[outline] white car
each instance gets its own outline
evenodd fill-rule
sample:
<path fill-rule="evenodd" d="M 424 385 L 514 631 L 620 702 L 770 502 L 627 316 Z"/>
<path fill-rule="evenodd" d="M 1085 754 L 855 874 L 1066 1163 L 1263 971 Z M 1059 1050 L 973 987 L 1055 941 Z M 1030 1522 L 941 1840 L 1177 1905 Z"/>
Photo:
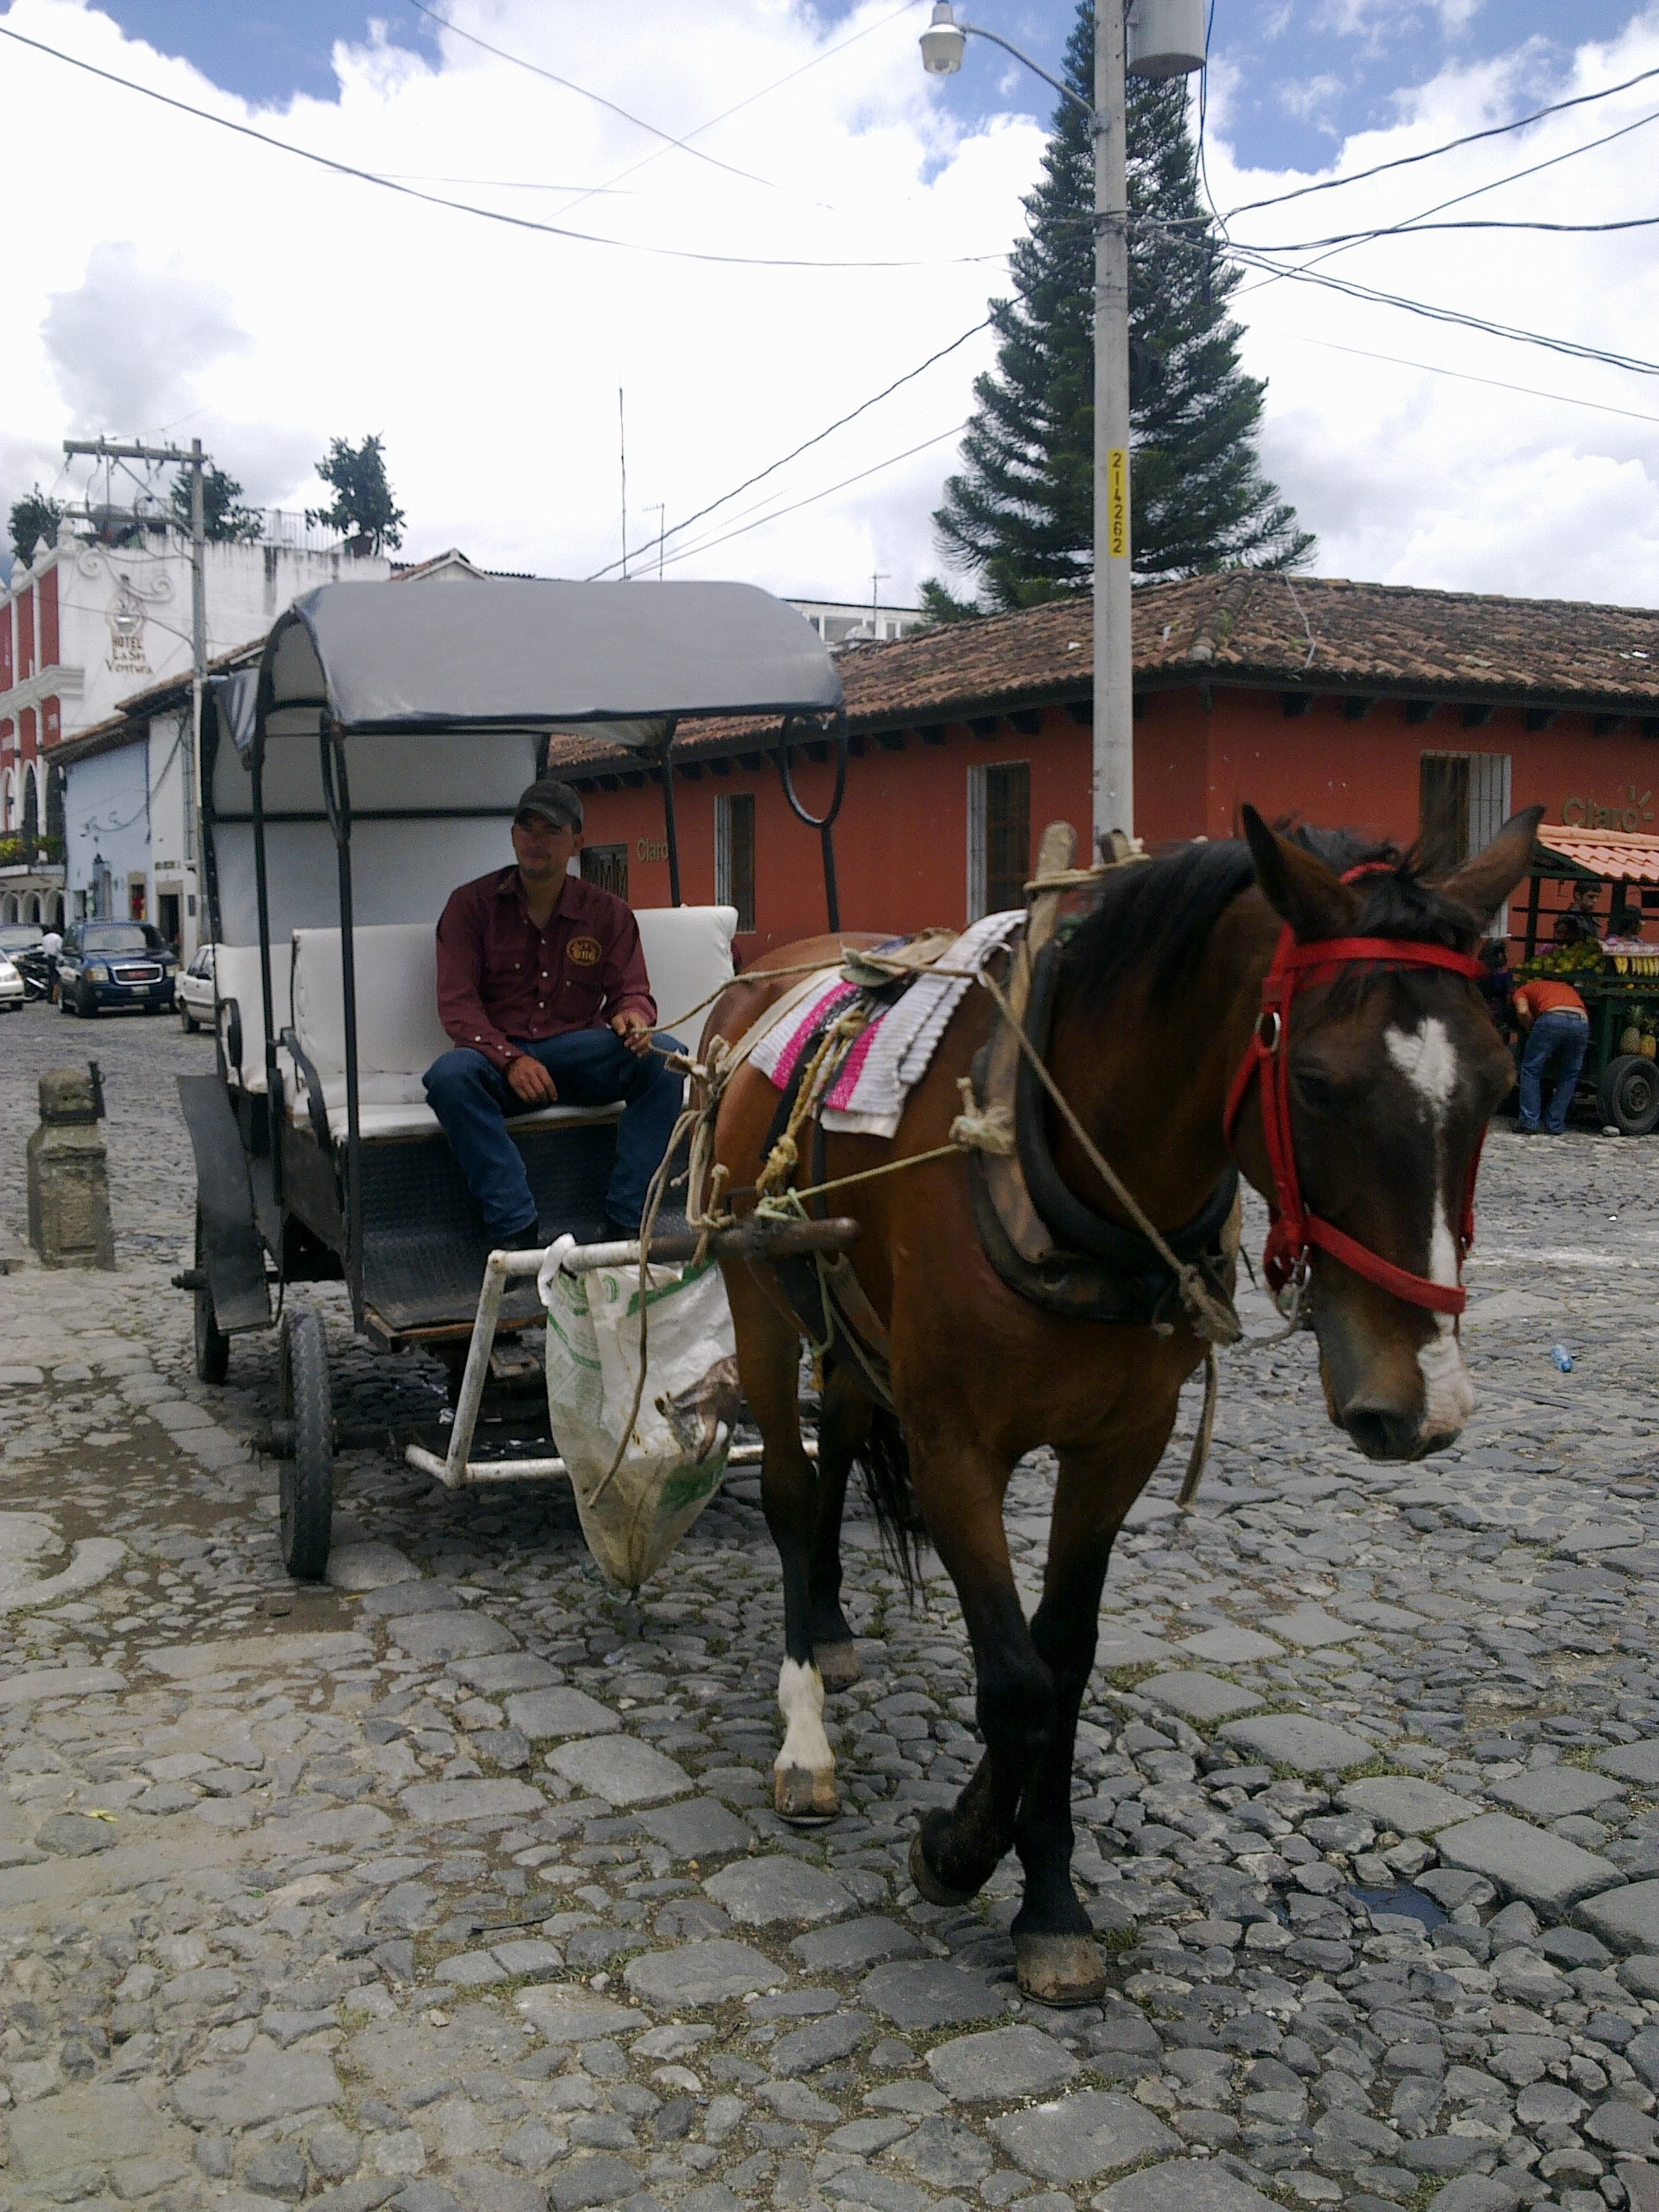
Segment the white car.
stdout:
<path fill-rule="evenodd" d="M 25 988 L 22 977 L 13 962 L 3 952 L 0 952 L 0 1012 L 8 1012 L 21 1008 L 25 1001 Z"/>
<path fill-rule="evenodd" d="M 202 946 L 177 978 L 174 994 L 185 1031 L 192 1033 L 201 1027 L 212 1028 L 216 1017 L 216 990 L 214 976 L 215 946 L 210 944 Z"/>

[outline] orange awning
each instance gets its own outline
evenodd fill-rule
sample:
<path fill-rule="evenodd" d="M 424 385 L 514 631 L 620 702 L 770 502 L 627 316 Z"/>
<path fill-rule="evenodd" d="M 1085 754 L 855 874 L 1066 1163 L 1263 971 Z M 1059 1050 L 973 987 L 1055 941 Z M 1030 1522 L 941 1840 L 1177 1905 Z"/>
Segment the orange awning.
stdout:
<path fill-rule="evenodd" d="M 1554 861 L 1597 878 L 1659 885 L 1659 836 L 1613 830 L 1581 830 L 1552 827 L 1540 835 L 1537 860 L 1547 867 Z"/>

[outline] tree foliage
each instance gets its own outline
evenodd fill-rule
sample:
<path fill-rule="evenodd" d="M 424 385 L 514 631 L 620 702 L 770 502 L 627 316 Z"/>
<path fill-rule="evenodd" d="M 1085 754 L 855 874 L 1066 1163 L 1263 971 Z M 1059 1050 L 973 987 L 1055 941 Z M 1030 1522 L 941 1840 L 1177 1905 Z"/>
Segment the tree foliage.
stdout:
<path fill-rule="evenodd" d="M 42 493 L 37 483 L 29 492 L 14 501 L 9 510 L 9 525 L 12 547 L 18 561 L 30 562 L 38 543 L 54 543 L 57 526 L 64 511 L 61 503 Z"/>
<path fill-rule="evenodd" d="M 1237 563 L 1286 568 L 1306 561 L 1315 543 L 1262 474 L 1254 445 L 1266 387 L 1238 367 L 1238 330 L 1225 309 L 1241 272 L 1225 264 L 1202 207 L 1184 83 L 1130 78 L 1127 88 L 1132 457 L 1132 553 L 1139 577 L 1175 577 Z M 976 413 L 963 443 L 964 470 L 947 481 L 945 505 L 934 515 L 940 548 L 954 566 L 976 574 L 993 608 L 1012 610 L 1088 588 L 1093 574 L 1093 158 L 1088 118 L 1068 100 L 1057 109 L 1041 181 L 1025 203 L 1030 229 L 1011 257 L 1016 295 L 991 304 L 1000 342 L 996 369 L 975 380 Z M 1064 63 L 1067 79 L 1086 97 L 1092 96 L 1094 0 L 1081 0 Z M 935 584 L 923 586 L 925 605 L 935 591 L 959 611 L 978 611 Z"/>
<path fill-rule="evenodd" d="M 205 537 L 211 542 L 246 542 L 258 539 L 264 527 L 261 511 L 240 504 L 243 485 L 216 465 L 209 463 L 204 471 L 204 501 Z M 188 533 L 191 526 L 191 469 L 184 466 L 176 473 L 170 488 L 170 506 L 182 529 Z"/>
<path fill-rule="evenodd" d="M 307 511 L 307 523 L 333 528 L 349 539 L 355 552 L 376 554 L 401 547 L 404 513 L 394 502 L 386 468 L 382 438 L 371 433 L 356 447 L 342 437 L 331 438 L 327 456 L 316 465 L 316 474 L 333 490 L 334 497 L 328 507 Z"/>

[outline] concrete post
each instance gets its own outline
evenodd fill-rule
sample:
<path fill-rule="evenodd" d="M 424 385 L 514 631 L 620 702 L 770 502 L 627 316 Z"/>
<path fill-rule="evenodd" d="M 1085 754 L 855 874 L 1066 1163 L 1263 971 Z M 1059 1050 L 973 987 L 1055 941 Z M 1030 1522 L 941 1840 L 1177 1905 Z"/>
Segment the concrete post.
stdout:
<path fill-rule="evenodd" d="M 46 1267 L 115 1268 L 104 1140 L 97 1125 L 104 1108 L 96 1070 L 70 1067 L 46 1071 L 39 1080 L 40 1121 L 27 1144 L 28 1235 L 32 1245 Z"/>

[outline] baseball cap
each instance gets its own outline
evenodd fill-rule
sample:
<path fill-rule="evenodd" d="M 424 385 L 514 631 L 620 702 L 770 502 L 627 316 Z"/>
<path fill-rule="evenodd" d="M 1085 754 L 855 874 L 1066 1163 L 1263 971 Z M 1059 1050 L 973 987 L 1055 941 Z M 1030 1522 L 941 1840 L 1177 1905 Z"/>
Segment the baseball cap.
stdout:
<path fill-rule="evenodd" d="M 522 792 L 514 812 L 532 811 L 541 815 L 558 828 L 569 827 L 579 831 L 583 828 L 584 811 L 581 798 L 574 787 L 557 779 L 545 778 L 533 782 Z"/>

